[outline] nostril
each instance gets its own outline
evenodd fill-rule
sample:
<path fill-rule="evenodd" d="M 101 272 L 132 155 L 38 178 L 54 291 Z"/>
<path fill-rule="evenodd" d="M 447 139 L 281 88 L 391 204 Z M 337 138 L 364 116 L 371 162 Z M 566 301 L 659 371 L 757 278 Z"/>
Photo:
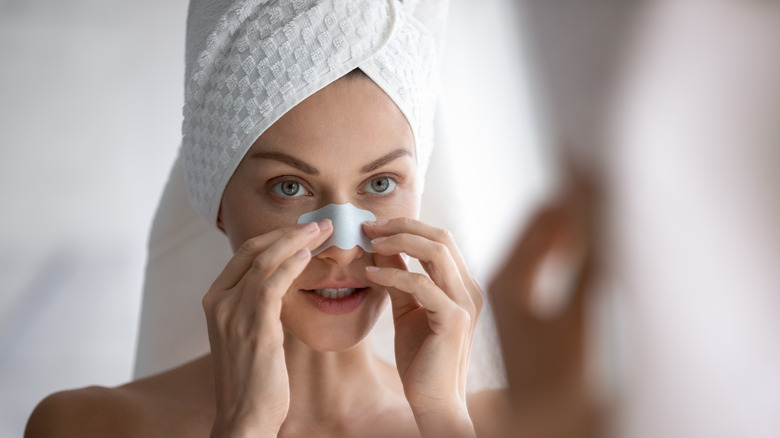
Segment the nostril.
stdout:
<path fill-rule="evenodd" d="M 342 249 L 336 246 L 332 246 L 319 253 L 316 257 L 326 260 L 339 265 L 348 265 L 354 261 L 363 257 L 366 253 L 361 247 L 355 246 L 350 249 Z"/>

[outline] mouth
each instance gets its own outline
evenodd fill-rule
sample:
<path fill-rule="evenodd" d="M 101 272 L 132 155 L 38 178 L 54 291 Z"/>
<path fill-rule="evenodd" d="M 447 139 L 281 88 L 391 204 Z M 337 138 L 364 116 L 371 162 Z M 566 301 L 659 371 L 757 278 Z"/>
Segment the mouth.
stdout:
<path fill-rule="evenodd" d="M 340 299 L 351 295 L 366 288 L 322 288 L 307 291 L 327 299 Z"/>
<path fill-rule="evenodd" d="M 323 313 L 334 315 L 350 313 L 360 307 L 366 296 L 370 288 L 368 287 L 324 287 L 320 288 L 307 290 L 302 290 L 312 305 Z"/>

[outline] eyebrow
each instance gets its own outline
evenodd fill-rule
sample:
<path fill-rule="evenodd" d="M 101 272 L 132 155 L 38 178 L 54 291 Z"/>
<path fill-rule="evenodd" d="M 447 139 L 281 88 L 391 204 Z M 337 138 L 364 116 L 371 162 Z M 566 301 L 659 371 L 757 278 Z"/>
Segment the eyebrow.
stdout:
<path fill-rule="evenodd" d="M 303 172 L 312 175 L 318 175 L 319 171 L 318 169 L 305 162 L 285 153 L 279 152 L 259 152 L 252 155 L 252 158 L 263 159 L 268 159 L 282 162 Z"/>
<path fill-rule="evenodd" d="M 401 148 L 393 151 L 387 154 L 360 169 L 362 173 L 368 173 L 378 169 L 396 159 L 403 156 L 412 156 L 411 152 L 407 149 Z"/>
<path fill-rule="evenodd" d="M 303 172 L 312 175 L 317 175 L 320 173 L 318 169 L 311 165 L 301 160 L 283 152 L 257 152 L 251 156 L 256 159 L 268 159 L 282 162 Z M 378 169 L 398 158 L 404 156 L 413 156 L 409 149 L 399 148 L 360 168 L 362 173 L 368 173 Z"/>

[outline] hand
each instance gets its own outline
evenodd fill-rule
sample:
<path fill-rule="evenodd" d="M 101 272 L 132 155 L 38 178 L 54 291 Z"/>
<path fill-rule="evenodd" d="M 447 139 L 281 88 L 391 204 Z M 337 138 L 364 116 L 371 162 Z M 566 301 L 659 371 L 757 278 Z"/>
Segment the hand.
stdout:
<path fill-rule="evenodd" d="M 283 347 L 283 331 L 280 319 L 282 299 L 294 280 L 303 272 L 311 257 L 311 250 L 325 241 L 333 231 L 330 220 L 287 227 L 248 240 L 236 252 L 203 299 L 203 306 L 206 314 L 215 378 L 215 391 L 217 412 L 211 436 L 275 436 L 284 420 L 289 408 L 289 385 Z"/>
<path fill-rule="evenodd" d="M 533 217 L 489 287 L 489 293 L 500 338 L 507 377 L 511 417 L 504 421 L 505 436 L 515 436 L 520 429 L 528 436 L 544 436 L 566 438 L 599 436 L 597 408 L 586 379 L 585 315 L 587 301 L 591 293 L 596 261 L 594 248 L 596 193 L 587 181 L 579 180 L 564 193 L 544 207 Z"/>
<path fill-rule="evenodd" d="M 450 233 L 412 219 L 401 218 L 367 223 L 364 228 L 378 254 L 374 258 L 377 267 L 367 267 L 367 279 L 387 287 L 391 298 L 395 330 L 395 345 L 396 363 L 406 395 L 423 435 L 428 435 L 425 429 L 436 430 L 435 436 L 444 436 L 443 425 L 464 426 L 458 430 L 474 435 L 466 407 L 466 378 L 475 325 L 482 307 L 482 290 L 469 273 L 465 263 Z M 410 272 L 401 254 L 405 254 L 419 260 L 427 275 Z"/>

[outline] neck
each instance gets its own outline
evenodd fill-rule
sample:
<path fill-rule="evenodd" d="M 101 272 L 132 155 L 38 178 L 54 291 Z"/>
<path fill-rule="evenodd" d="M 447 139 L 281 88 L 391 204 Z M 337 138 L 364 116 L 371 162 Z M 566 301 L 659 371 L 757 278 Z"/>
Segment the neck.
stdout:
<path fill-rule="evenodd" d="M 390 367 L 375 356 L 367 339 L 347 350 L 338 352 L 317 352 L 289 334 L 285 340 L 285 354 L 290 384 L 290 407 L 286 423 L 342 421 L 351 418 L 359 417 L 366 412 L 368 407 L 375 409 L 389 401 L 388 395 L 397 393 L 394 389 L 401 389 Z"/>

